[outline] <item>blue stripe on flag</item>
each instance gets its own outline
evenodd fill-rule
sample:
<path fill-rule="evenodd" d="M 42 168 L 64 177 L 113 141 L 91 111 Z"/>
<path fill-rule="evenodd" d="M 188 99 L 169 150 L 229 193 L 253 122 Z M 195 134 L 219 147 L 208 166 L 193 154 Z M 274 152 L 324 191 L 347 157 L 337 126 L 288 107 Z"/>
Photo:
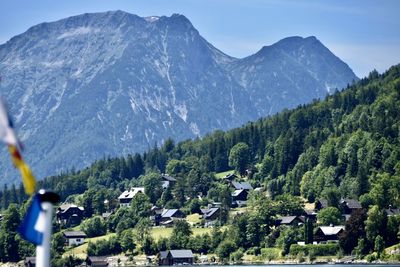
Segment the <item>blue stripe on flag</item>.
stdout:
<path fill-rule="evenodd" d="M 39 215 L 41 211 L 41 202 L 40 197 L 37 193 L 33 198 L 32 202 L 23 220 L 22 221 L 18 231 L 24 239 L 36 245 L 40 245 L 42 243 L 43 237 L 43 233 L 35 229 L 35 226 L 39 218 Z"/>

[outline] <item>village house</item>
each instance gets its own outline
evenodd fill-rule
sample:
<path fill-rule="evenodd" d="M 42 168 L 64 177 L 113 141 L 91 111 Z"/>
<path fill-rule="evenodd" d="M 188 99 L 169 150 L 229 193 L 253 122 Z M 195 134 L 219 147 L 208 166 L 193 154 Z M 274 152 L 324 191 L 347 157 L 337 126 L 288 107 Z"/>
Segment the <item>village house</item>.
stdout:
<path fill-rule="evenodd" d="M 205 221 L 205 225 L 206 227 L 214 225 L 215 223 L 218 219 L 220 215 L 220 208 L 216 207 L 211 207 L 207 209 L 201 209 L 201 213 L 203 218 Z"/>
<path fill-rule="evenodd" d="M 248 191 L 253 190 L 253 188 L 249 182 L 238 182 L 232 181 L 231 183 L 231 187 L 233 187 L 235 191 L 236 190 L 244 190 Z"/>
<path fill-rule="evenodd" d="M 295 227 L 298 226 L 303 225 L 305 221 L 305 217 L 303 216 L 283 216 L 285 217 L 281 217 L 277 218 L 275 222 L 276 226 L 284 225 L 289 226 Z"/>
<path fill-rule="evenodd" d="M 167 251 L 161 251 L 159 254 L 159 265 L 183 265 L 185 264 L 192 265 L 194 261 L 194 256 L 191 250 L 171 250 Z"/>
<path fill-rule="evenodd" d="M 120 206 L 121 207 L 129 207 L 130 205 L 130 203 L 134 197 L 136 195 L 139 193 L 145 193 L 145 191 L 144 187 L 134 187 L 129 190 L 124 191 L 118 198 Z"/>
<path fill-rule="evenodd" d="M 80 245 L 84 243 L 84 239 L 87 237 L 85 233 L 81 231 L 66 231 L 64 232 L 63 233 L 63 237 L 64 235 L 66 245 L 69 246 L 76 246 Z"/>
<path fill-rule="evenodd" d="M 83 207 L 79 207 L 74 204 L 67 203 L 60 205 L 56 212 L 56 216 L 58 223 L 62 224 L 66 226 L 72 226 L 79 225 L 84 217 L 84 209 Z"/>
<path fill-rule="evenodd" d="M 346 226 L 334 226 L 330 225 L 332 226 L 319 226 L 314 236 L 314 240 L 318 243 L 334 242 L 338 242 L 339 239 L 339 235 L 344 231 L 345 227 Z"/>
<path fill-rule="evenodd" d="M 164 210 L 163 209 L 156 206 L 153 206 L 150 211 L 150 219 L 153 223 L 154 226 L 159 226 L 161 220 L 161 216 Z"/>
<path fill-rule="evenodd" d="M 172 177 L 167 174 L 161 174 L 162 184 L 162 188 L 164 189 L 169 188 L 167 187 L 174 185 L 172 184 L 176 183 L 176 179 Z"/>
<path fill-rule="evenodd" d="M 303 216 L 304 214 L 305 218 L 307 218 L 313 222 L 316 222 L 317 220 L 317 212 L 314 210 L 310 210 L 304 209 Z"/>
<path fill-rule="evenodd" d="M 85 261 L 86 265 L 87 266 L 92 267 L 96 266 L 97 267 L 104 267 L 109 266 L 106 256 L 88 256 Z"/>
<path fill-rule="evenodd" d="M 246 205 L 247 203 L 248 191 L 244 189 L 239 189 L 241 190 L 236 190 L 231 194 L 232 200 L 232 207 L 241 207 Z"/>
<path fill-rule="evenodd" d="M 238 178 L 237 175 L 234 174 L 234 173 L 230 173 L 228 174 L 222 178 L 223 180 L 223 182 L 230 184 L 234 179 Z"/>
<path fill-rule="evenodd" d="M 362 207 L 359 201 L 352 199 L 341 199 L 340 204 L 340 208 L 342 212 L 342 214 L 350 214 L 354 211 L 360 209 L 362 209 Z"/>
<path fill-rule="evenodd" d="M 185 218 L 185 215 L 178 209 L 164 209 L 161 215 L 160 221 L 160 225 L 168 226 L 172 226 L 175 219 L 176 220 L 177 220 Z"/>

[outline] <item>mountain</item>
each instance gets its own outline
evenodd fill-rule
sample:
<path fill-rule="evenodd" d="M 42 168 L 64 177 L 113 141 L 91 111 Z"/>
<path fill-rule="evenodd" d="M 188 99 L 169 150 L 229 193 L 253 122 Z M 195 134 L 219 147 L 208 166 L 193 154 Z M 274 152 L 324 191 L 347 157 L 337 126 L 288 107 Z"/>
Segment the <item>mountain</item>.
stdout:
<path fill-rule="evenodd" d="M 263 48 L 254 55 L 241 59 L 230 57 L 214 47 L 203 38 L 186 17 L 176 14 L 169 17 L 141 17 L 120 11 L 85 14 L 35 26 L 0 46 L 0 72 L 2 79 L 0 94 L 4 96 L 9 104 L 17 129 L 26 148 L 24 155 L 39 178 L 75 167 L 80 168 L 105 155 L 117 155 L 143 151 L 170 137 L 179 140 L 201 136 L 216 129 L 228 129 L 256 119 L 324 96 L 335 88 L 340 89 L 357 78 L 349 67 L 335 56 L 314 37 L 305 38 L 293 37 L 285 39 L 271 46 Z M 1 155 L 2 182 L 9 182 L 17 175 L 4 151 Z"/>

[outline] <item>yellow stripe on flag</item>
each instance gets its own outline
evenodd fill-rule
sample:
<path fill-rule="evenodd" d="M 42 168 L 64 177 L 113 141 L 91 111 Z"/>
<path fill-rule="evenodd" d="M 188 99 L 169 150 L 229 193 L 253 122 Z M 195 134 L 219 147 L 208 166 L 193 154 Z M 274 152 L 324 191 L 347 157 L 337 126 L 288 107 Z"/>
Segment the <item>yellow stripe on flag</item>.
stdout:
<path fill-rule="evenodd" d="M 9 151 L 11 155 L 12 160 L 15 166 L 16 167 L 20 170 L 24 187 L 27 194 L 31 195 L 35 192 L 35 188 L 36 182 L 34 177 L 29 167 L 23 160 L 17 148 L 18 147 L 12 146 L 14 145 L 9 145 Z"/>

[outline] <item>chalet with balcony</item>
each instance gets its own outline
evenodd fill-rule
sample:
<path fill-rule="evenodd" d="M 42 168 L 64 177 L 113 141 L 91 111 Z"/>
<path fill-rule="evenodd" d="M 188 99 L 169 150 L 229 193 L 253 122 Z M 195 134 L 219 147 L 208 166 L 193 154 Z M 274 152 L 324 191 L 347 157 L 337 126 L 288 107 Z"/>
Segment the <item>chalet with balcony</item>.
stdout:
<path fill-rule="evenodd" d="M 129 207 L 131 202 L 134 197 L 135 196 L 140 193 L 145 193 L 145 191 L 144 187 L 134 187 L 129 190 L 124 191 L 118 198 L 118 200 L 121 208 L 122 207 Z"/>

